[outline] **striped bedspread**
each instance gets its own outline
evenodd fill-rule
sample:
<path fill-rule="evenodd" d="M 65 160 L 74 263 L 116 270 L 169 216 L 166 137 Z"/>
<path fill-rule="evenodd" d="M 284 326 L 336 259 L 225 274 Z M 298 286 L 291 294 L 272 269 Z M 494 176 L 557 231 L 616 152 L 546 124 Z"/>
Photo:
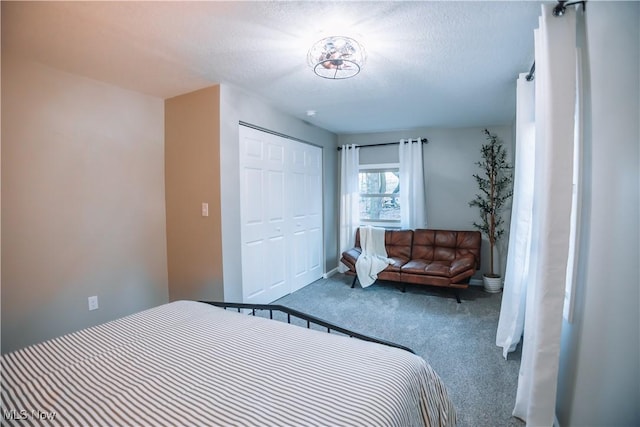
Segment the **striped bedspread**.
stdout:
<path fill-rule="evenodd" d="M 2 356 L 2 425 L 108 426 L 455 426 L 455 414 L 442 382 L 423 359 L 403 350 L 230 311 L 197 302 L 178 301 L 55 339 Z"/>

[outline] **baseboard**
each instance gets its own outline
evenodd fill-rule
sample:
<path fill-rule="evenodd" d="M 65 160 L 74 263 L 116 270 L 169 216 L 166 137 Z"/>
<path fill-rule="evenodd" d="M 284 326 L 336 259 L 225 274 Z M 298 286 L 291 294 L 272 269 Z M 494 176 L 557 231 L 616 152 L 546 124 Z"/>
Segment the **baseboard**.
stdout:
<path fill-rule="evenodd" d="M 326 279 L 327 279 L 338 273 L 338 267 L 335 267 L 335 268 L 323 274 L 323 278 Z"/>
<path fill-rule="evenodd" d="M 483 281 L 480 279 L 470 279 L 469 284 L 469 285 L 474 286 L 483 286 Z"/>

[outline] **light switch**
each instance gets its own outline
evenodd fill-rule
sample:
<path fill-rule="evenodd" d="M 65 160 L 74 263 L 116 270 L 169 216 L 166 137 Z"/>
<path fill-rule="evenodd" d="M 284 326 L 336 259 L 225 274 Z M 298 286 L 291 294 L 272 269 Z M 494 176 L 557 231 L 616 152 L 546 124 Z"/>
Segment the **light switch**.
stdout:
<path fill-rule="evenodd" d="M 204 217 L 208 217 L 209 216 L 208 203 L 202 203 L 201 209 L 203 218 Z"/>

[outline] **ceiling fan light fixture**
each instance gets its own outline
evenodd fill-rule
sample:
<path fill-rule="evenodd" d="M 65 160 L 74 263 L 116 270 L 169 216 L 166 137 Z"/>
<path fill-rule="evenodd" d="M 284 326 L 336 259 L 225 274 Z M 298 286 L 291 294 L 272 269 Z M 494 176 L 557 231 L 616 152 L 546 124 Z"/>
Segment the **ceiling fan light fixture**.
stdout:
<path fill-rule="evenodd" d="M 320 40 L 313 45 L 309 51 L 307 57 L 308 62 L 318 76 L 328 79 L 344 79 L 352 77 L 359 73 L 365 61 L 365 52 L 363 47 L 355 40 L 351 38 L 342 36 L 331 36 Z"/>

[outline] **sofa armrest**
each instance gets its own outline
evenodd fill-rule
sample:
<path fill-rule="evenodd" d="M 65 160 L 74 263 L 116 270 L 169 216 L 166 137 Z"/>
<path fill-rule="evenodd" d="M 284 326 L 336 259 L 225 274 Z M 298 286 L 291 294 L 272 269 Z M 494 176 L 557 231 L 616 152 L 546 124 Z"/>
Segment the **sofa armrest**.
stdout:
<path fill-rule="evenodd" d="M 474 255 L 470 254 L 458 258 L 453 261 L 450 267 L 450 276 L 455 276 L 468 270 L 475 270 L 476 264 L 476 260 Z"/>
<path fill-rule="evenodd" d="M 344 265 L 348 267 L 351 271 L 355 272 L 355 265 L 357 260 L 361 254 L 361 247 L 354 247 L 342 253 L 342 258 L 341 260 Z"/>

